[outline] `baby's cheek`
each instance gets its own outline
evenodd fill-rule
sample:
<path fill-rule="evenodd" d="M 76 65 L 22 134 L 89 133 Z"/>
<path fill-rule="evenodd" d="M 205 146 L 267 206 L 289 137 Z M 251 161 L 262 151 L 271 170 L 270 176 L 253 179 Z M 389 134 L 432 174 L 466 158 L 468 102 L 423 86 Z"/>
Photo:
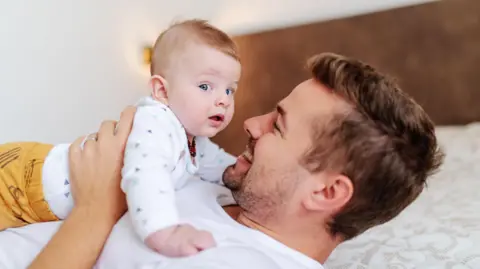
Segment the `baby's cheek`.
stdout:
<path fill-rule="evenodd" d="M 226 125 L 228 125 L 231 121 L 233 117 L 234 113 L 234 110 L 232 106 L 230 106 L 225 116 L 224 123 Z"/>

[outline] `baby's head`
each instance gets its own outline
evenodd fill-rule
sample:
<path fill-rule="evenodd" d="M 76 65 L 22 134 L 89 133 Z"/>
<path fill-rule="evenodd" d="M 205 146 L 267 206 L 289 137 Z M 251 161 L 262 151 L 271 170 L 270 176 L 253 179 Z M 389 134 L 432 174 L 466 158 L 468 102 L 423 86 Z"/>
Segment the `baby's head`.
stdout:
<path fill-rule="evenodd" d="M 212 137 L 225 128 L 231 121 L 234 111 L 234 96 L 241 71 L 241 67 L 236 45 L 228 35 L 202 20 L 188 20 L 173 25 L 161 34 L 155 43 L 152 56 L 151 76 L 152 97 L 168 105 L 180 120 L 189 135 L 194 136 L 203 136 Z"/>

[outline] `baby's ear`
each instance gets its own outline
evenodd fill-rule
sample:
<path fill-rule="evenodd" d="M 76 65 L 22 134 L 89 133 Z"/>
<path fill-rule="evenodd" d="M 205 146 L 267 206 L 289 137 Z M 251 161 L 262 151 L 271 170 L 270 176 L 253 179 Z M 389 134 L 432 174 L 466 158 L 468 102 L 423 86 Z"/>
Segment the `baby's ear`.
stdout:
<path fill-rule="evenodd" d="M 166 80 L 161 76 L 157 75 L 153 75 L 150 79 L 149 86 L 151 87 L 152 97 L 156 100 L 168 105 L 168 96 L 167 91 L 168 85 Z"/>

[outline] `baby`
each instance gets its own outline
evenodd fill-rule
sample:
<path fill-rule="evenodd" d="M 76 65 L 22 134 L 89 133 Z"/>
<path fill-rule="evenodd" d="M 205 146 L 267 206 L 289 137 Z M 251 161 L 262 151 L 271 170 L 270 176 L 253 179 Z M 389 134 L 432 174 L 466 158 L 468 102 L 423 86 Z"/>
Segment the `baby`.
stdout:
<path fill-rule="evenodd" d="M 234 112 L 234 96 L 241 71 L 241 67 L 235 44 L 226 34 L 204 21 L 198 20 L 187 20 L 173 25 L 159 36 L 153 48 L 150 84 L 152 94 L 139 100 L 131 132 L 126 144 L 121 186 L 126 195 L 127 203 L 135 232 L 150 248 L 168 256 L 186 256 L 184 250 L 177 248 L 178 244 L 192 248 L 198 248 L 195 244 L 203 234 L 193 234 L 182 242 L 170 242 L 169 237 L 181 223 L 175 205 L 175 191 L 183 186 L 187 180 L 197 177 L 215 184 L 222 184 L 221 178 L 225 168 L 235 162 L 234 158 L 208 139 L 225 128 L 231 120 Z M 0 194 L 5 202 L 0 204 L 0 230 L 12 227 L 17 227 L 30 223 L 65 219 L 74 205 L 69 186 L 68 144 L 53 145 L 25 142 L 0 145 L 0 182 Z"/>

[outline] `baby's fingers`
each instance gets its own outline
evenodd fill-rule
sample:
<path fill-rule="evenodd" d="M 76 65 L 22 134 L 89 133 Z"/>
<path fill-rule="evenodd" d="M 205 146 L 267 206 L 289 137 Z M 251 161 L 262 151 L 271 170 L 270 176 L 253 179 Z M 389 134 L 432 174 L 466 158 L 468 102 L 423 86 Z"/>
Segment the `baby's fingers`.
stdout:
<path fill-rule="evenodd" d="M 196 233 L 196 234 L 192 239 L 192 244 L 200 251 L 210 248 L 215 247 L 216 245 L 215 241 L 211 233 L 204 231 L 200 231 Z"/>
<path fill-rule="evenodd" d="M 194 244 L 190 243 L 185 243 L 181 245 L 179 249 L 179 256 L 181 257 L 185 257 L 194 255 L 200 252 L 200 251 Z"/>

